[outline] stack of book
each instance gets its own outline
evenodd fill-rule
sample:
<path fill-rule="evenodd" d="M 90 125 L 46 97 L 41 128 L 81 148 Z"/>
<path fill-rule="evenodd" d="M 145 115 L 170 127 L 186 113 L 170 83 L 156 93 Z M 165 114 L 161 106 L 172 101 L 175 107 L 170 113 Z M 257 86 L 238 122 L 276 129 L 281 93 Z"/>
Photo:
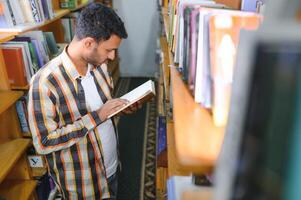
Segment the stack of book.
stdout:
<path fill-rule="evenodd" d="M 3 54 L 6 67 L 10 84 L 14 87 L 25 87 L 29 84 L 31 77 L 53 57 L 57 55 L 61 50 L 56 43 L 54 36 L 52 32 L 32 31 L 18 36 L 12 40 L 8 42 L 1 44 L 0 46 L 3 51 Z"/>
<path fill-rule="evenodd" d="M 170 25 L 167 37 L 170 49 L 174 55 L 174 61 L 182 75 L 183 80 L 187 83 L 195 101 L 204 107 L 212 110 L 214 122 L 216 126 L 225 126 L 227 122 L 233 78 L 233 74 L 239 40 L 239 35 L 241 30 L 248 30 L 250 31 L 257 30 L 262 20 L 262 16 L 256 13 L 236 10 L 231 10 L 225 6 L 209 0 L 179 0 L 175 3 L 171 3 L 169 21 L 170 19 Z"/>

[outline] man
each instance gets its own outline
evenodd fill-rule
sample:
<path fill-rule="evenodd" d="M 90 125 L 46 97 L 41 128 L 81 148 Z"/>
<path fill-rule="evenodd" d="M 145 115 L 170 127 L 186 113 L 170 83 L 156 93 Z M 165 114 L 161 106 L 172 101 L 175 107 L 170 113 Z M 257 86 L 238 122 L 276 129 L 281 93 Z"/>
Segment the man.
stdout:
<path fill-rule="evenodd" d="M 117 148 L 118 141 L 113 121 L 106 117 L 126 104 L 126 100 L 118 99 L 112 99 L 110 92 L 112 88 L 112 82 L 106 70 L 106 62 L 113 59 L 122 39 L 128 37 L 123 23 L 113 10 L 98 3 L 92 3 L 82 10 L 78 19 L 75 36 L 72 41 L 59 56 L 50 61 L 32 79 L 29 92 L 29 100 L 28 107 L 30 127 L 35 148 L 39 154 L 44 154 L 48 165 L 49 173 L 54 180 L 64 199 L 116 199 L 117 181 L 116 175 L 119 162 Z M 128 114 L 132 110 L 127 110 Z"/>

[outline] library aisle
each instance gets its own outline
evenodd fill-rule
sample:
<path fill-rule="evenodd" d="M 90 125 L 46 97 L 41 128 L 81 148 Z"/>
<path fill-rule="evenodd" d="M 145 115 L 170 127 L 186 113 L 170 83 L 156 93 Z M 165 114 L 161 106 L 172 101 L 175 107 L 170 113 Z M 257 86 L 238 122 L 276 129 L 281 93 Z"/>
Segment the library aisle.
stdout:
<path fill-rule="evenodd" d="M 270 199 L 292 200 L 301 199 L 301 161 L 300 157 L 301 149 L 300 123 L 301 111 L 301 22 L 301 1 L 293 0 L 288 3 L 280 0 L 156 0 L 157 6 L 154 11 L 156 22 L 159 16 L 160 30 L 154 43 L 158 47 L 154 51 L 140 52 L 149 57 L 156 57 L 156 66 L 148 66 L 140 69 L 139 73 L 151 71 L 155 73 L 151 77 L 137 76 L 126 67 L 120 70 L 123 57 L 122 51 L 105 50 L 114 53 L 115 59 L 107 63 L 99 75 L 107 87 L 105 96 L 113 92 L 115 98 L 118 98 L 149 80 L 154 81 L 155 93 L 151 88 L 141 101 L 147 99 L 135 114 L 115 116 L 110 126 L 111 130 L 117 125 L 119 142 L 119 154 L 123 170 L 118 175 L 118 200 L 166 200 L 193 200 Z M 18 3 L 14 0 L 1 0 L 0 5 L 0 98 L 0 199 L 14 200 L 35 199 L 42 200 L 63 199 L 59 191 L 59 187 L 47 173 L 49 166 L 44 156 L 37 153 L 34 147 L 29 126 L 27 105 L 30 79 L 51 60 L 59 55 L 74 37 L 76 24 L 81 11 L 93 2 L 102 3 L 114 9 L 114 0 L 23 0 Z M 94 134 L 95 142 L 90 145 L 94 165 L 104 162 L 100 135 Z M 66 160 L 78 161 L 77 166 L 82 168 L 80 158 L 73 155 L 60 157 L 66 149 L 59 150 L 52 154 L 64 165 Z M 136 11 L 144 11 L 139 1 L 132 13 L 144 26 L 143 16 L 139 18 Z M 82 106 L 80 95 L 80 84 L 76 83 L 77 88 L 73 87 L 78 101 L 74 105 Z M 77 196 L 88 183 L 82 184 L 76 179 L 74 188 L 80 185 Z M 127 41 L 139 44 L 141 38 L 135 38 L 128 36 Z M 125 21 L 126 29 L 140 26 L 140 22 L 134 26 Z M 101 165 L 92 172 L 98 175 L 105 165 Z M 51 101 L 57 100 L 50 91 L 48 96 Z M 134 59 L 136 51 L 127 50 Z M 118 4 L 120 12 L 123 4 L 120 0 Z M 93 187 L 101 183 L 95 180 Z M 78 145 L 85 139 L 74 142 Z M 84 118 L 81 112 L 78 119 Z M 98 85 L 98 89 L 102 91 L 102 86 Z M 68 187 L 74 186 L 68 182 Z"/>

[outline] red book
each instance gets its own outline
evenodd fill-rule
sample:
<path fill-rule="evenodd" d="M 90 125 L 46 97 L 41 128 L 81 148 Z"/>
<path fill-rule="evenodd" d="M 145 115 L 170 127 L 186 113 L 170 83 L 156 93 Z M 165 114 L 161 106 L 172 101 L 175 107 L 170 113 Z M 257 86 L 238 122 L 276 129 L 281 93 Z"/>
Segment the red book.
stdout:
<path fill-rule="evenodd" d="M 2 47 L 3 54 L 7 72 L 8 76 L 9 82 L 11 85 L 11 86 L 22 87 L 26 86 L 28 83 L 26 78 L 25 67 L 23 59 L 22 48 L 16 47 L 9 48 L 5 47 L 5 48 Z"/>

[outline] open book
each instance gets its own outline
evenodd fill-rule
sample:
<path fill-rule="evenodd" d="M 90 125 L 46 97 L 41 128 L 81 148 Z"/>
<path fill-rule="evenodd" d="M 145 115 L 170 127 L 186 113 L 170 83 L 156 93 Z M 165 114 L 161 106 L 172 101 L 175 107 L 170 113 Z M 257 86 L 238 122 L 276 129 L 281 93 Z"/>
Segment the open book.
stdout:
<path fill-rule="evenodd" d="M 156 93 L 155 94 L 155 89 L 154 82 L 151 80 L 148 81 L 141 85 L 124 95 L 119 98 L 121 99 L 125 99 L 129 101 L 129 103 L 125 105 L 125 106 L 108 116 L 108 118 L 110 118 L 130 106 L 137 102 L 143 103 L 151 99 Z"/>

